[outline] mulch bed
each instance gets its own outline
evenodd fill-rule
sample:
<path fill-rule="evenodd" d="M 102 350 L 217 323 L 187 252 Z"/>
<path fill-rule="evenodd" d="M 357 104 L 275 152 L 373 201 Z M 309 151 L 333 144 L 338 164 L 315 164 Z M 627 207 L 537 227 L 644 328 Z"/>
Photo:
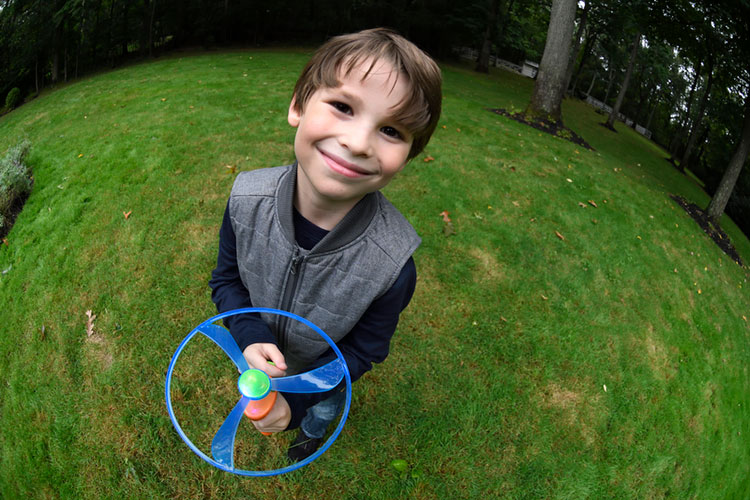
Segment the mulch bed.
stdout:
<path fill-rule="evenodd" d="M 711 223 L 706 213 L 699 207 L 693 203 L 689 202 L 680 196 L 676 195 L 669 196 L 684 209 L 698 224 L 709 237 L 718 245 L 720 249 L 736 262 L 738 265 L 743 266 L 742 260 L 726 234 L 720 227 Z"/>
<path fill-rule="evenodd" d="M 511 113 L 504 109 L 500 109 L 488 108 L 488 111 L 504 116 L 559 138 L 567 140 L 587 149 L 594 150 L 582 137 L 563 125 L 562 121 L 552 122 L 544 120 L 528 120 L 526 114 L 521 112 Z"/>

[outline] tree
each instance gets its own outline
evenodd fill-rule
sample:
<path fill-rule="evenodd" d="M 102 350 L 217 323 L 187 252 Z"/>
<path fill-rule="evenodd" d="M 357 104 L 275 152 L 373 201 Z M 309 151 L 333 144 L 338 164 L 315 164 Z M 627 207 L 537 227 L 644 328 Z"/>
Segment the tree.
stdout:
<path fill-rule="evenodd" d="M 489 73 L 489 59 L 493 36 L 497 22 L 500 0 L 491 0 L 491 4 L 487 19 L 484 38 L 475 71 L 485 73 Z"/>
<path fill-rule="evenodd" d="M 741 171 L 747 159 L 750 152 L 750 94 L 745 100 L 745 113 L 744 122 L 740 139 L 733 155 L 719 185 L 714 194 L 707 208 L 707 214 L 714 224 L 718 222 L 725 209 Z"/>
<path fill-rule="evenodd" d="M 582 41 L 584 31 L 586 31 L 588 15 L 590 9 L 591 1 L 589 0 L 586 3 L 581 15 L 578 28 L 566 71 L 565 82 L 565 92 L 569 88 L 571 79 L 573 75 L 575 64 L 578 59 L 578 55 Z"/>
<path fill-rule="evenodd" d="M 746 22 L 750 16 L 750 1 L 726 1 L 720 13 L 721 19 L 716 23 L 717 31 L 724 29 L 724 38 L 727 42 L 728 61 L 734 61 L 737 77 L 744 89 L 745 101 L 743 126 L 738 143 L 721 180 L 706 210 L 708 217 L 717 224 L 726 207 L 750 151 L 750 66 L 746 63 L 750 58 L 750 28 Z"/>
<path fill-rule="evenodd" d="M 553 0 L 550 16 L 550 20 L 543 54 L 530 103 L 526 109 L 526 114 L 535 119 L 539 118 L 554 122 L 562 122 L 561 102 L 564 96 L 566 83 L 565 79 L 569 58 L 576 11 L 576 0 Z"/>
<path fill-rule="evenodd" d="M 612 110 L 605 125 L 609 129 L 614 130 L 614 123 L 620 111 L 629 83 L 632 73 L 637 53 L 638 47 L 640 46 L 642 33 L 639 29 L 635 37 L 631 50 L 628 64 L 624 79 L 619 92 L 615 105 Z"/>

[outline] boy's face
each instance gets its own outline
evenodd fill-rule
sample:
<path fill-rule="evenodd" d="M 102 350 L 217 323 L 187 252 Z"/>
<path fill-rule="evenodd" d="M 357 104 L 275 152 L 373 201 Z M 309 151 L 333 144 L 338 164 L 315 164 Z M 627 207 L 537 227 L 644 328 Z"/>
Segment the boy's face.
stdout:
<path fill-rule="evenodd" d="M 292 102 L 288 115 L 289 124 L 297 129 L 294 145 L 298 166 L 298 199 L 315 203 L 318 208 L 330 208 L 354 204 L 367 194 L 383 187 L 402 169 L 407 161 L 413 139 L 410 133 L 392 117 L 396 107 L 406 97 L 407 83 L 388 63 L 378 61 L 367 78 L 362 80 L 370 61 L 366 61 L 352 69 L 348 75 L 339 77 L 340 86 L 335 88 L 321 88 L 314 92 L 304 106 L 304 111 L 298 111 Z"/>

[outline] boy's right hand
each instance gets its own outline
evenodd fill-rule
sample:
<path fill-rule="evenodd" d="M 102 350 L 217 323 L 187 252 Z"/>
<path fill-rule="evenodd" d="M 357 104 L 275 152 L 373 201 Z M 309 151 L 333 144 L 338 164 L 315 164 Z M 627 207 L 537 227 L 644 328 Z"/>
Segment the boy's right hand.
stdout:
<path fill-rule="evenodd" d="M 285 376 L 287 367 L 283 355 L 275 344 L 271 343 L 256 343 L 248 346 L 243 352 L 244 356 L 251 368 L 259 369 L 264 372 L 270 377 L 278 377 Z M 270 360 L 273 364 L 269 363 Z"/>

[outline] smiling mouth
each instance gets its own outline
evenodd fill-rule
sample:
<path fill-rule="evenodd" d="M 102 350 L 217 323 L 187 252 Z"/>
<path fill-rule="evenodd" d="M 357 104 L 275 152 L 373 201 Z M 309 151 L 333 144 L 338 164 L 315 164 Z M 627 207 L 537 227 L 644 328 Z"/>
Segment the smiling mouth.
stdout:
<path fill-rule="evenodd" d="M 355 164 L 348 162 L 337 156 L 321 150 L 319 150 L 325 162 L 331 169 L 340 174 L 350 178 L 361 178 L 372 174 L 371 172 Z"/>

